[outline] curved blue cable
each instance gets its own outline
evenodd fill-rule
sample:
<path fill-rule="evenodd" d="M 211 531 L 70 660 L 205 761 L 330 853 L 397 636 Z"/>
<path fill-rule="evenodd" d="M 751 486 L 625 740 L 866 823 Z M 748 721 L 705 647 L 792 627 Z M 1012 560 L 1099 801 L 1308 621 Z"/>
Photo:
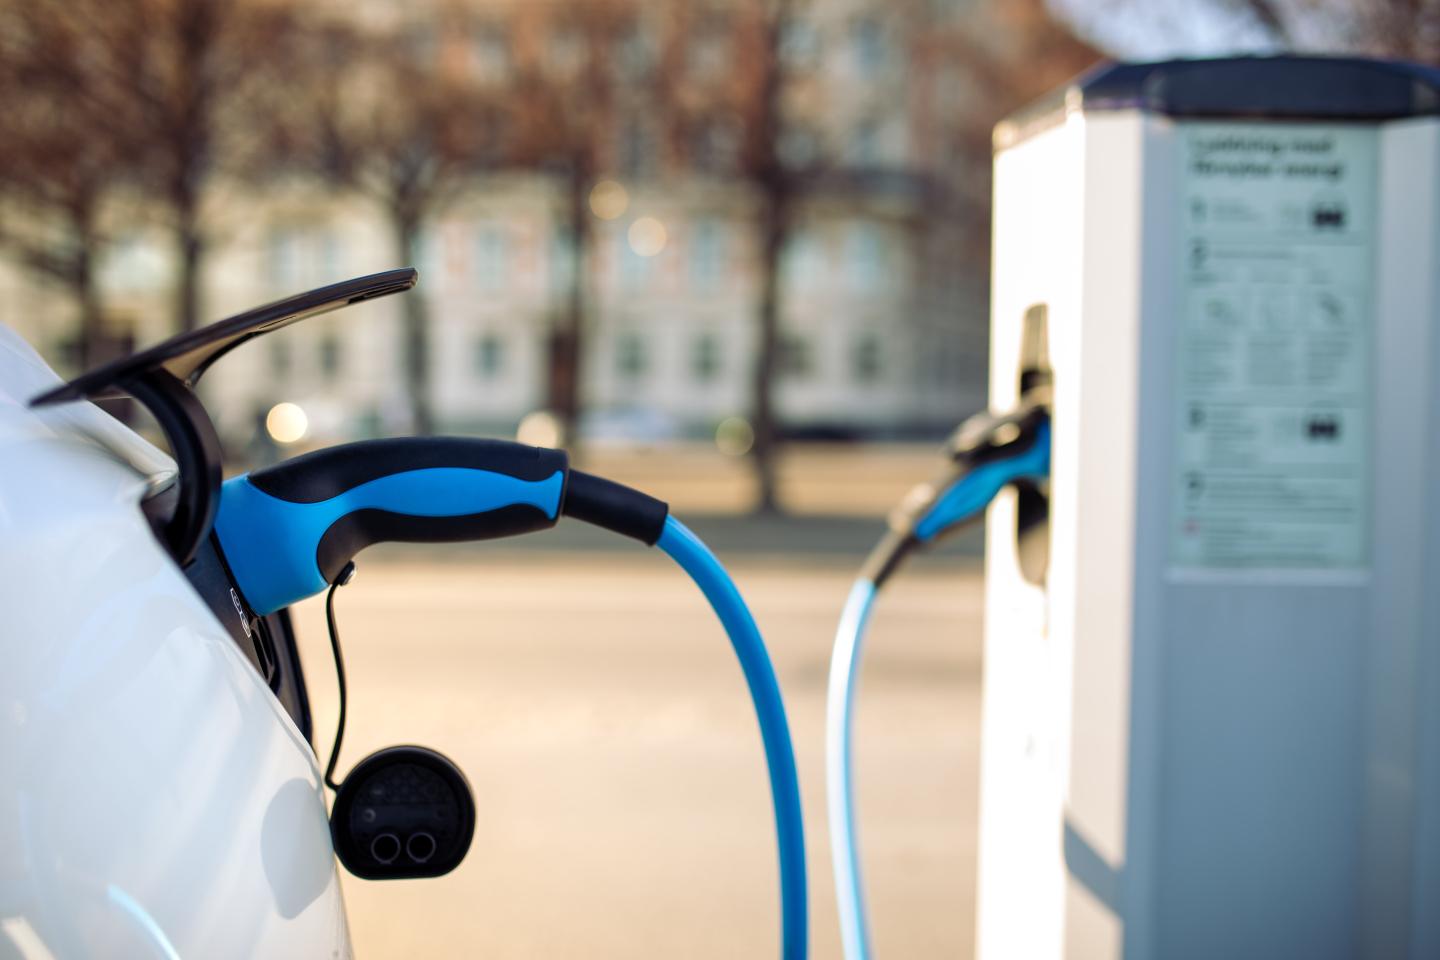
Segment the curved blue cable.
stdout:
<path fill-rule="evenodd" d="M 859 857 L 853 785 L 853 714 L 863 639 L 878 588 L 870 581 L 862 578 L 854 583 L 837 629 L 828 682 L 826 717 L 826 754 L 828 819 L 843 954 L 846 960 L 869 960 L 871 955 L 868 920 Z M 1040 425 L 1035 443 L 1015 457 L 984 464 L 958 478 L 941 495 L 915 526 L 915 539 L 925 543 L 958 524 L 980 515 L 1004 486 L 1020 479 L 1043 479 L 1050 471 L 1050 431 L 1048 422 Z"/>
<path fill-rule="evenodd" d="M 767 759 L 776 824 L 780 874 L 782 960 L 804 960 L 808 953 L 808 914 L 803 821 L 794 751 L 780 690 L 767 650 L 755 622 L 731 578 L 707 546 L 674 517 L 668 517 L 657 545 L 694 579 L 723 624 L 739 660 L 754 704 Z"/>
<path fill-rule="evenodd" d="M 854 810 L 852 744 L 854 698 L 864 634 L 876 595 L 876 587 L 871 581 L 862 579 L 855 582 L 847 600 L 837 631 L 830 669 L 827 699 L 826 758 L 828 819 L 843 955 L 850 960 L 866 960 L 870 955 L 868 922 L 865 908 Z"/>

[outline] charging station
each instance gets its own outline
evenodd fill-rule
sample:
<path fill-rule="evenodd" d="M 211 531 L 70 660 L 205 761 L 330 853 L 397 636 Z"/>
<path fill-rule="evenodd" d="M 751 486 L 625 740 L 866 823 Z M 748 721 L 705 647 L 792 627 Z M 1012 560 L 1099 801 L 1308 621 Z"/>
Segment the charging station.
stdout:
<path fill-rule="evenodd" d="M 1053 442 L 1047 518 L 1008 489 L 989 512 L 977 955 L 984 960 L 1018 957 L 1440 957 L 1440 289 L 1440 74 L 1401 63 L 1282 57 L 1108 65 L 996 128 L 991 409 L 1011 408 L 1026 373 L 1045 365 L 1053 375 Z"/>

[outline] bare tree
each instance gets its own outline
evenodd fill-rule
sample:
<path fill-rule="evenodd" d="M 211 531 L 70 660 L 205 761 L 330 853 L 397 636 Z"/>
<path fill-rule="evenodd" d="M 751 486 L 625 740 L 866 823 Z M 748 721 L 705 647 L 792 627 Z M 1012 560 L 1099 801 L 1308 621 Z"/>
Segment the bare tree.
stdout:
<path fill-rule="evenodd" d="M 588 0 L 565 9 L 564 15 L 540 23 L 541 41 L 517 67 L 514 90 L 518 105 L 516 163 L 550 173 L 560 188 L 559 220 L 569 258 L 568 289 L 565 301 L 549 332 L 547 344 L 547 405 L 559 418 L 565 442 L 573 445 L 578 439 L 577 424 L 583 404 L 582 373 L 588 310 L 591 251 L 594 235 L 588 196 L 612 155 L 620 113 L 618 101 L 628 78 L 621 75 L 627 62 L 634 67 L 637 56 L 632 48 L 627 58 L 625 45 L 642 43 L 638 7 L 634 0 Z"/>
<path fill-rule="evenodd" d="M 973 263 L 988 276 L 993 131 L 997 123 L 1025 105 L 1052 92 L 1101 60 L 1101 54 L 1051 13 L 1045 0 L 993 0 L 976 9 L 973 16 L 942 25 L 926 24 L 912 31 L 917 38 L 912 56 L 947 82 L 963 85 L 966 95 L 946 114 L 930 117 L 939 153 L 927 159 L 927 220 L 960 227 L 960 241 L 953 251 L 955 262 Z"/>
<path fill-rule="evenodd" d="M 1440 63 L 1440 4 L 1430 0 L 1216 0 L 1218 7 L 1248 18 L 1277 49 L 1395 57 L 1428 64 Z"/>
<path fill-rule="evenodd" d="M 101 226 L 104 205 L 133 175 L 134 141 L 123 134 L 124 125 L 101 124 L 77 93 L 87 82 L 85 53 L 79 37 L 57 27 L 40 4 L 19 4 L 0 9 L 0 88 L 7 91 L 5 108 L 0 114 L 0 200 L 4 206 L 4 219 L 0 223 L 0 250 L 33 275 L 62 288 L 73 302 L 78 316 L 77 363 L 83 370 L 109 358 L 110 345 L 96 272 L 107 241 Z"/>
<path fill-rule="evenodd" d="M 1064 18 L 1102 47 L 1119 56 L 1135 59 L 1255 52 L 1269 53 L 1286 52 L 1363 55 L 1400 58 L 1426 64 L 1440 63 L 1440 4 L 1432 0 L 1145 0 L 1053 0 Z"/>
<path fill-rule="evenodd" d="M 920 87 L 945 69 L 971 93 L 953 115 L 909 116 L 912 125 L 930 125 L 927 136 L 941 146 L 929 156 L 913 151 L 900 163 L 851 155 L 836 138 L 842 135 L 827 112 L 834 98 L 806 89 L 825 83 L 815 70 L 820 60 L 815 14 L 803 0 L 751 0 L 735 6 L 732 20 L 719 22 L 706 5 L 687 6 L 681 20 L 686 45 L 704 44 L 708 32 L 729 31 L 735 52 L 734 69 L 705 97 L 682 100 L 682 123 L 738 116 L 743 139 L 737 172 L 755 197 L 755 233 L 760 287 L 755 308 L 756 350 L 750 375 L 750 415 L 755 436 L 751 454 L 757 480 L 757 510 L 767 513 L 779 509 L 776 475 L 781 435 L 774 395 L 781 357 L 784 282 L 782 266 L 795 226 L 814 198 L 843 196 L 853 208 L 864 211 L 870 198 L 902 189 L 915 199 L 909 222 L 923 250 L 938 236 L 950 245 L 948 272 L 972 262 L 981 277 L 988 248 L 990 129 L 1006 112 L 1060 82 L 1094 60 L 1097 55 L 1049 17 L 1041 0 L 990 0 L 943 24 L 936 22 L 932 3 L 880 4 L 862 14 L 876 46 L 904 52 L 905 85 Z"/>
<path fill-rule="evenodd" d="M 677 7 L 675 55 L 686 64 L 677 70 L 687 79 L 674 103 L 672 123 L 680 129 L 680 139 L 692 144 L 711 127 L 738 126 L 739 149 L 732 173 L 751 188 L 756 202 L 754 223 L 760 288 L 755 306 L 755 346 L 748 378 L 749 418 L 755 435 L 750 454 L 757 482 L 756 511 L 769 514 L 779 509 L 776 472 L 780 438 L 774 398 L 780 342 L 780 320 L 783 306 L 781 265 L 800 195 L 817 174 L 812 153 L 794 148 L 801 139 L 813 142 L 785 108 L 788 75 L 783 45 L 785 32 L 797 8 L 796 0 L 749 0 L 724 11 L 694 1 Z M 724 72 L 712 69 L 712 62 L 729 62 Z"/>
<path fill-rule="evenodd" d="M 154 200 L 174 243 L 174 323 L 180 330 L 193 329 L 201 320 L 201 279 L 204 259 L 211 242 L 205 223 L 205 199 L 220 178 L 247 174 L 259 160 L 250 150 L 268 119 L 260 105 L 264 86 L 286 82 L 288 41 L 295 35 L 295 13 L 289 6 L 260 0 L 36 0 L 32 5 L 53 31 L 75 37 L 85 62 L 84 82 L 70 92 L 67 110 L 83 103 L 99 134 L 123 134 L 133 148 L 129 158 L 138 169 L 137 185 Z"/>
<path fill-rule="evenodd" d="M 398 262 L 409 265 L 418 262 L 423 229 L 440 212 L 475 184 L 479 176 L 503 166 L 510 108 L 504 95 L 478 85 L 471 74 L 444 55 L 446 20 L 424 18 L 372 34 L 336 24 L 313 24 L 307 32 L 307 60 L 313 67 L 277 108 L 272 150 L 283 167 L 313 175 L 323 184 L 356 190 L 371 199 L 385 214 Z M 423 434 L 434 432 L 435 420 L 429 386 L 431 360 L 429 308 L 424 296 L 403 297 L 403 369 L 414 431 Z"/>
<path fill-rule="evenodd" d="M 757 229 L 759 248 L 761 287 L 756 313 L 757 345 L 751 379 L 751 418 L 754 431 L 753 459 L 757 478 L 757 511 L 769 513 L 779 509 L 776 474 L 778 439 L 774 394 L 780 340 L 781 290 L 781 259 L 790 236 L 796 196 L 800 183 L 799 174 L 786 164 L 781 152 L 788 132 L 782 100 L 786 79 L 782 37 L 795 8 L 792 0 L 769 0 L 753 27 L 752 103 L 745 135 L 742 169 L 758 194 Z"/>

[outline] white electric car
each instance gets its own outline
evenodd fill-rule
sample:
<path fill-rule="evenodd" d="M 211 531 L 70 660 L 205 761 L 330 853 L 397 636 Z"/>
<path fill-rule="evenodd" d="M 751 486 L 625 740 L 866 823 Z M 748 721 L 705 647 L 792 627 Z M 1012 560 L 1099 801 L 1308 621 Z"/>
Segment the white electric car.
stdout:
<path fill-rule="evenodd" d="M 302 676 L 285 612 L 254 620 L 235 609 L 225 587 L 203 591 L 193 578 L 207 570 L 203 544 L 186 577 L 158 536 L 154 510 L 163 510 L 176 480 L 175 461 L 88 401 L 32 409 L 31 400 L 62 385 L 60 379 L 19 335 L 0 325 L 0 705 L 0 956 L 39 960 L 87 957 L 348 957 L 349 940 Z"/>

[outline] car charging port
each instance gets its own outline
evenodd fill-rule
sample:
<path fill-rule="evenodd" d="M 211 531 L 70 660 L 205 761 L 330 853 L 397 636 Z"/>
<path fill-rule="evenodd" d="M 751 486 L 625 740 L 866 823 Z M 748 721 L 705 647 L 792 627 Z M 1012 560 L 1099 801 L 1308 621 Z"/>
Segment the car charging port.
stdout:
<path fill-rule="evenodd" d="M 379 864 L 389 864 L 393 862 L 399 857 L 401 850 L 401 844 L 399 839 L 394 833 L 380 833 L 370 843 L 370 854 Z"/>
<path fill-rule="evenodd" d="M 429 861 L 437 849 L 437 845 L 434 836 L 427 832 L 422 831 L 413 834 L 407 838 L 405 846 L 406 853 L 412 861 L 418 864 L 423 864 Z"/>

